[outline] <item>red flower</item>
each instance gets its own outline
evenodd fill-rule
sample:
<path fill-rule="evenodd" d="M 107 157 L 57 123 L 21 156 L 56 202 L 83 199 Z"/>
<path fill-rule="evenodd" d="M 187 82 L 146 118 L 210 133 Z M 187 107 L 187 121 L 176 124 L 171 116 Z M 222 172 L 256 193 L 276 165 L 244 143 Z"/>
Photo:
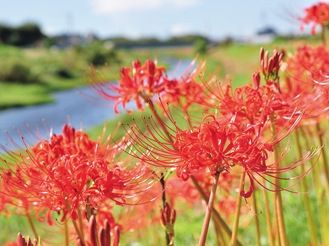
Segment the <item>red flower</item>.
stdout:
<path fill-rule="evenodd" d="M 132 67 L 121 68 L 119 84 L 112 83 L 100 77 L 100 75 L 93 71 L 87 76 L 92 86 L 101 97 L 105 100 L 116 102 L 114 106 L 115 113 L 119 113 L 118 108 L 121 104 L 125 110 L 129 101 L 135 101 L 138 110 L 143 110 L 144 104 L 154 99 L 154 96 L 160 96 L 165 103 L 169 102 L 181 105 L 186 109 L 194 102 L 201 103 L 203 88 L 196 82 L 196 78 L 201 72 L 204 66 L 203 62 L 190 73 L 186 72 L 178 78 L 170 79 L 167 77 L 165 68 L 161 66 L 157 66 L 156 62 L 148 59 L 143 66 L 139 61 L 134 61 Z"/>
<path fill-rule="evenodd" d="M 286 71 L 287 75 L 285 82 L 281 86 L 282 98 L 288 102 L 294 103 L 298 109 L 303 111 L 305 119 L 313 118 L 317 119 L 327 115 L 328 107 L 328 102 L 326 94 L 328 86 L 327 77 L 329 73 L 329 52 L 321 45 L 316 47 L 308 46 L 303 46 L 298 49 L 295 54 L 287 59 Z"/>
<path fill-rule="evenodd" d="M 206 118 L 199 126 L 190 130 L 180 131 L 177 132 L 173 145 L 179 156 L 181 164 L 178 164 L 177 171 L 178 176 L 186 179 L 194 172 L 200 169 L 209 169 L 213 174 L 219 170 L 223 170 L 229 168 L 225 157 L 230 148 L 230 135 L 231 135 L 229 127 L 221 122 L 215 120 L 208 122 Z"/>
<path fill-rule="evenodd" d="M 279 177 L 283 173 L 303 164 L 306 160 L 302 160 L 290 166 L 278 166 L 279 161 L 272 164 L 269 155 L 273 153 L 274 146 L 280 142 L 296 128 L 303 116 L 303 108 L 297 108 L 298 100 L 289 101 L 280 92 L 276 83 L 268 81 L 266 85 L 258 85 L 255 89 L 247 85 L 234 89 L 231 96 L 231 86 L 226 86 L 226 91 L 211 89 L 210 84 L 206 85 L 210 90 L 212 100 L 216 98 L 222 116 L 209 115 L 205 117 L 202 122 L 189 122 L 189 128 L 185 130 L 180 127 L 168 109 L 164 109 L 167 120 L 165 126 L 168 134 L 163 134 L 161 129 L 154 121 L 145 122 L 148 132 L 144 133 L 133 126 L 131 135 L 135 142 L 137 151 L 134 152 L 135 157 L 141 158 L 146 163 L 155 166 L 175 169 L 178 176 L 186 181 L 190 176 L 201 171 L 208 172 L 212 175 L 219 171 L 230 170 L 235 166 L 241 166 L 251 182 L 248 191 L 241 191 L 242 196 L 249 197 L 253 192 L 255 186 L 254 182 L 259 182 L 258 178 L 266 179 L 266 176 Z M 276 135 L 269 139 L 273 125 L 276 129 Z M 311 159 L 315 153 L 307 153 L 305 159 Z M 282 187 L 275 187 L 271 190 L 282 190 Z M 166 136 L 170 134 L 170 139 Z"/>
<path fill-rule="evenodd" d="M 107 139 L 104 144 L 101 138 L 97 141 L 90 140 L 86 133 L 77 130 L 65 124 L 62 134 L 52 136 L 50 140 L 40 140 L 35 146 L 30 147 L 25 143 L 27 148 L 25 153 L 8 152 L 12 160 L 2 160 L 9 168 L 1 168 L 1 176 L 4 188 L 2 192 L 8 196 L 22 201 L 26 209 L 33 208 L 37 210 L 49 209 L 49 219 L 51 211 L 63 212 L 62 221 L 68 216 L 75 220 L 77 216 L 77 209 L 84 209 L 87 205 L 93 208 L 98 208 L 105 199 L 110 199 L 120 204 L 124 204 L 127 202 L 126 198 L 138 195 L 150 185 L 143 181 L 149 171 L 144 167 L 140 165 L 135 168 L 129 167 L 123 162 L 119 162 L 115 159 L 117 155 L 121 150 L 120 144 L 111 144 L 111 138 Z"/>
<path fill-rule="evenodd" d="M 198 79 L 203 72 L 205 66 L 205 62 L 201 62 L 190 72 L 189 70 L 190 68 L 177 78 L 170 79 L 164 78 L 165 82 L 164 83 L 164 91 L 160 95 L 162 103 L 168 103 L 172 105 L 176 105 L 181 107 L 183 111 L 187 111 L 192 104 L 195 103 L 203 106 L 204 107 L 208 107 L 205 99 L 204 88 L 203 84 L 197 82 Z M 191 65 L 195 62 L 193 61 Z"/>
<path fill-rule="evenodd" d="M 317 25 L 326 26 L 329 22 L 329 4 L 325 2 L 318 2 L 320 3 L 311 6 L 305 9 L 305 16 L 301 18 L 300 17 L 301 25 L 301 29 L 303 29 L 305 24 L 306 25 L 312 23 L 311 33 L 314 35 L 316 34 L 315 29 Z"/>

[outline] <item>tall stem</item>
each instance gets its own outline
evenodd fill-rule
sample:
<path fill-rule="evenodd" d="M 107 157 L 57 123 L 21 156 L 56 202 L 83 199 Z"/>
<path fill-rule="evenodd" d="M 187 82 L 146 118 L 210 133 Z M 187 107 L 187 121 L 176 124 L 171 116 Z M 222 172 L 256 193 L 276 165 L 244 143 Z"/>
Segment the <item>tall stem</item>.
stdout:
<path fill-rule="evenodd" d="M 287 244 L 287 240 L 285 224 L 284 217 L 282 200 L 282 196 L 280 191 L 279 191 L 274 194 L 274 200 L 276 216 L 277 226 L 279 238 L 279 245 L 284 246 L 288 245 Z M 280 159 L 281 147 L 279 141 L 274 147 L 274 153 L 275 163 Z M 276 137 L 276 128 L 274 122 L 274 115 L 271 115 L 272 129 L 272 134 L 275 139 Z M 275 185 L 276 187 L 280 187 L 280 181 L 279 179 L 274 177 L 275 179 Z"/>
<path fill-rule="evenodd" d="M 315 165 L 312 171 L 312 174 L 314 186 L 316 193 L 316 202 L 317 206 L 320 210 L 319 214 L 320 222 L 320 227 L 321 240 L 320 240 L 323 245 L 325 245 L 329 243 L 328 237 L 328 233 L 327 233 L 329 230 L 328 225 L 329 227 L 328 218 L 329 218 L 327 209 L 328 207 L 328 196 L 325 195 L 327 194 L 326 189 L 327 186 L 322 184 L 321 180 L 321 176 L 322 168 L 323 167 L 318 164 L 316 165 Z M 311 144 L 309 138 L 305 138 L 304 140 L 305 140 L 306 149 L 311 149 Z M 302 132 L 303 136 L 307 136 L 308 135 L 304 128 L 299 128 Z"/>
<path fill-rule="evenodd" d="M 173 140 L 170 133 L 169 132 L 160 116 L 159 115 L 154 105 L 153 101 L 142 94 L 140 95 L 143 97 L 144 101 L 148 103 L 149 107 L 157 122 L 165 133 L 171 143 L 173 143 Z M 163 211 L 166 207 L 166 202 L 165 183 L 164 174 L 162 174 L 160 180 L 161 185 L 162 189 L 162 199 Z M 165 231 L 166 245 L 173 245 L 174 241 L 172 232 L 170 233 L 165 227 Z"/>
<path fill-rule="evenodd" d="M 321 27 L 321 37 L 323 46 L 326 46 L 326 29 L 325 31 L 326 27 L 327 26 L 323 25 Z"/>
<path fill-rule="evenodd" d="M 266 222 L 268 236 L 269 242 L 269 246 L 274 246 L 274 240 L 272 228 L 272 223 L 270 210 L 269 203 L 268 194 L 266 189 L 263 189 L 263 193 L 265 206 L 265 210 Z"/>
<path fill-rule="evenodd" d="M 82 235 L 78 225 L 76 221 L 72 219 L 71 220 L 74 227 L 78 237 L 80 240 L 82 245 L 85 245 L 85 241 L 83 236 Z M 72 209 L 70 205 L 66 199 L 65 198 L 66 205 L 69 212 L 71 212 L 71 208 Z"/>
<path fill-rule="evenodd" d="M 261 237 L 259 220 L 258 215 L 257 201 L 255 192 L 254 191 L 252 195 L 253 201 L 253 203 L 255 215 L 256 234 L 256 245 L 259 246 L 261 245 L 260 239 Z"/>
<path fill-rule="evenodd" d="M 80 230 L 81 236 L 82 237 L 84 238 L 83 222 L 83 221 L 81 210 L 79 207 L 78 212 L 78 217 Z"/>
<path fill-rule="evenodd" d="M 35 226 L 31 217 L 29 213 L 30 212 L 26 212 L 26 216 L 28 220 L 29 224 L 31 228 L 35 238 L 38 239 L 38 234 L 36 230 Z"/>
<path fill-rule="evenodd" d="M 209 226 L 211 215 L 213 209 L 213 205 L 216 193 L 217 186 L 219 178 L 220 172 L 221 171 L 217 171 L 214 175 L 213 178 L 213 182 L 209 199 L 208 203 L 205 217 L 204 222 L 202 228 L 201 234 L 198 246 L 204 246 L 205 244 Z"/>
<path fill-rule="evenodd" d="M 236 245 L 237 235 L 239 220 L 240 216 L 241 204 L 242 198 L 240 194 L 238 194 L 238 201 L 236 210 L 234 220 L 232 234 L 230 245 L 233 246 L 235 246 Z M 241 175 L 239 187 L 239 191 L 241 191 L 243 188 L 245 176 L 245 172 Z"/>
<path fill-rule="evenodd" d="M 166 198 L 165 187 L 165 183 L 164 176 L 162 173 L 160 180 L 161 185 L 162 189 L 162 201 L 163 211 L 165 210 L 167 201 Z M 167 229 L 167 227 L 165 227 L 165 233 L 166 245 L 169 246 L 169 245 L 171 246 L 173 245 L 173 241 L 174 241 L 171 235 Z"/>
<path fill-rule="evenodd" d="M 311 203 L 308 194 L 303 195 L 306 211 L 308 222 L 309 230 L 310 232 L 312 245 L 318 245 L 318 242 L 315 228 L 315 223 L 313 215 L 311 208 Z M 297 150 L 300 159 L 301 157 L 302 159 L 302 152 L 300 140 L 299 129 L 298 129 L 294 132 L 294 136 L 296 144 Z M 307 182 L 305 178 L 304 177 L 301 181 L 302 186 L 304 191 L 306 191 L 308 190 L 308 186 Z M 305 169 L 304 165 L 301 165 L 302 173 L 305 173 Z"/>
<path fill-rule="evenodd" d="M 327 152 L 323 150 L 325 149 L 323 148 L 321 148 L 321 158 L 323 165 L 324 169 L 324 173 L 326 178 L 327 187 L 329 187 L 329 165 L 328 161 Z M 319 123 L 317 123 L 316 126 L 316 128 L 318 139 L 320 146 L 320 147 L 324 146 L 324 142 L 323 137 L 322 130 Z"/>
<path fill-rule="evenodd" d="M 213 207 L 212 215 L 215 223 L 217 223 L 222 228 L 229 238 L 231 238 L 232 232 L 229 227 L 220 215 L 217 210 Z M 202 188 L 194 176 L 190 176 L 193 183 L 200 194 L 203 200 L 207 203 L 208 203 L 209 199 L 208 195 L 204 192 Z M 242 246 L 241 242 L 238 240 L 237 239 L 236 245 L 238 246 Z"/>
<path fill-rule="evenodd" d="M 67 221 L 65 221 L 64 226 L 65 240 L 65 246 L 69 246 L 69 234 Z"/>

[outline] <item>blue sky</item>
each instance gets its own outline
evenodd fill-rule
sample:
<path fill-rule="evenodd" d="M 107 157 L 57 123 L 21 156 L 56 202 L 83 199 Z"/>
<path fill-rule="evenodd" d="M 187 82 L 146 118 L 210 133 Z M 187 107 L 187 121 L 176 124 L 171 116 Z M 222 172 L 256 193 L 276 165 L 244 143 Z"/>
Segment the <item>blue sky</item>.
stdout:
<path fill-rule="evenodd" d="M 299 32 L 299 24 L 295 17 L 303 14 L 303 8 L 319 2 L 314 0 L 191 0 L 58 0 L 54 1 L 44 0 L 0 0 L 0 22 L 14 26 L 19 25 L 27 21 L 32 21 L 38 23 L 46 34 L 55 34 L 69 32 L 84 34 L 89 32 L 93 32 L 101 37 L 122 36 L 137 38 L 144 36 L 162 38 L 166 38 L 170 36 L 191 33 L 203 34 L 215 39 L 220 39 L 228 36 L 237 37 L 243 37 L 254 34 L 258 30 L 270 25 L 281 33 Z"/>

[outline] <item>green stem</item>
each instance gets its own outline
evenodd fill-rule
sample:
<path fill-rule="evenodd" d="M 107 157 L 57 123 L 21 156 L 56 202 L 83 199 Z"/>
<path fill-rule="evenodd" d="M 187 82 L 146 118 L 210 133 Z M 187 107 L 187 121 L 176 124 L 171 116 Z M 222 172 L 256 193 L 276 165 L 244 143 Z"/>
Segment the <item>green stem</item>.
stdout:
<path fill-rule="evenodd" d="M 34 223 L 29 213 L 30 212 L 26 212 L 26 216 L 28 220 L 30 226 L 32 230 L 33 234 L 36 239 L 38 239 L 38 234 L 35 227 Z"/>
<path fill-rule="evenodd" d="M 269 204 L 268 194 L 266 189 L 263 189 L 263 193 L 265 206 L 265 210 L 266 222 L 267 229 L 269 242 L 269 246 L 274 246 L 274 240 L 272 228 L 271 214 Z"/>
<path fill-rule="evenodd" d="M 316 228 L 314 219 L 313 214 L 311 208 L 311 203 L 308 194 L 303 195 L 306 211 L 308 223 L 311 239 L 312 245 L 316 246 L 318 243 L 316 232 Z M 294 133 L 294 138 L 296 143 L 297 151 L 300 159 L 301 157 L 302 159 L 302 150 L 300 140 L 300 135 L 298 129 L 296 129 L 296 131 Z M 305 177 L 301 181 L 301 184 L 304 192 L 308 190 L 308 185 Z M 301 172 L 304 173 L 305 173 L 305 169 L 304 165 L 301 165 Z"/>
<path fill-rule="evenodd" d="M 230 239 L 232 235 L 232 233 L 228 225 L 227 224 L 220 215 L 218 211 L 213 207 L 212 215 L 214 220 L 214 223 L 218 224 L 225 232 Z M 204 192 L 202 188 L 194 176 L 190 176 L 193 183 L 200 194 L 203 200 L 207 203 L 208 203 L 209 199 L 208 195 Z M 236 245 L 238 246 L 242 246 L 241 242 L 238 240 L 237 239 Z"/>
<path fill-rule="evenodd" d="M 64 225 L 65 240 L 65 246 L 69 246 L 69 234 L 67 220 Z"/>
<path fill-rule="evenodd" d="M 140 94 L 146 103 L 148 103 L 149 107 L 157 122 L 163 130 L 166 135 L 171 143 L 173 143 L 173 141 L 172 137 L 164 123 L 164 122 L 159 115 L 156 109 L 152 100 L 145 95 L 144 94 Z M 173 228 L 170 229 L 173 231 L 169 232 L 166 227 L 165 230 L 166 245 L 170 245 L 171 246 L 174 244 L 174 240 L 173 236 L 174 236 Z M 165 185 L 165 181 L 164 176 L 162 173 L 160 180 L 160 181 L 162 188 L 162 197 L 163 209 L 165 209 L 166 205 L 166 200 Z"/>
<path fill-rule="evenodd" d="M 280 240 L 280 245 L 285 246 L 287 245 L 287 241 L 286 234 L 284 217 L 283 210 L 282 201 L 282 197 L 281 192 L 277 192 L 276 194 L 275 192 L 275 204 L 277 215 L 276 213 L 277 218 L 279 238 Z"/>
<path fill-rule="evenodd" d="M 214 203 L 217 186 L 220 174 L 220 171 L 218 171 L 214 174 L 213 178 L 213 182 L 209 199 L 206 211 L 206 213 L 200 237 L 199 244 L 197 245 L 202 246 L 206 245 L 205 244 L 209 226 L 211 215 L 211 213 L 213 209 L 213 203 Z"/>
<path fill-rule="evenodd" d="M 256 234 L 256 245 L 258 246 L 262 245 L 261 244 L 260 237 L 261 239 L 260 227 L 258 215 L 258 212 L 257 203 L 255 191 L 252 195 L 254 210 L 255 214 L 255 218 Z"/>
<path fill-rule="evenodd" d="M 214 223 L 214 227 L 216 238 L 217 245 L 226 245 L 226 241 L 224 237 L 224 235 L 222 231 L 222 229 L 218 223 Z"/>
<path fill-rule="evenodd" d="M 327 211 L 328 206 L 328 202 L 325 189 L 326 189 L 326 185 L 323 185 L 321 181 L 321 174 L 322 170 L 319 168 L 323 167 L 319 165 L 315 165 L 312 172 L 312 176 L 314 181 L 314 186 L 316 193 L 316 203 L 318 208 L 320 208 L 320 216 L 319 214 L 320 220 L 320 228 L 322 243 L 324 246 L 326 241 L 328 245 L 328 241 L 327 237 L 329 229 L 328 226 L 329 225 L 328 220 L 329 217 Z M 308 138 L 305 138 L 306 149 L 311 149 L 311 145 Z M 308 136 L 307 135 L 306 131 L 302 128 L 300 128 L 304 136 Z"/>
<path fill-rule="evenodd" d="M 80 229 L 81 237 L 84 238 L 83 223 L 83 219 L 82 221 L 83 217 L 82 219 L 81 209 L 79 207 L 78 211 L 78 215 L 79 225 Z"/>
<path fill-rule="evenodd" d="M 329 187 L 329 167 L 327 153 L 328 152 L 324 151 L 324 148 L 321 148 L 321 158 L 323 164 L 325 176 L 326 178 L 327 187 Z M 316 128 L 318 139 L 320 146 L 321 147 L 325 146 L 324 145 L 324 142 L 323 137 L 322 130 L 319 123 L 317 123 L 316 126 Z"/>
<path fill-rule="evenodd" d="M 321 37 L 323 46 L 326 46 L 326 30 L 325 32 L 326 27 L 327 26 L 323 25 L 321 27 Z"/>
<path fill-rule="evenodd" d="M 284 217 L 282 201 L 282 196 L 280 191 L 279 191 L 274 194 L 274 200 L 276 215 L 277 226 L 279 238 L 279 245 L 284 246 L 288 245 L 287 244 L 287 240 L 285 224 Z M 281 151 L 281 147 L 279 142 L 274 147 L 274 158 L 275 158 L 274 162 L 276 163 L 279 159 Z M 275 139 L 276 137 L 276 130 L 274 122 L 274 115 L 271 115 L 272 129 L 272 134 Z M 279 179 L 274 177 L 275 181 L 275 185 L 276 187 L 280 187 L 280 181 Z"/>
<path fill-rule="evenodd" d="M 235 213 L 234 221 L 233 225 L 232 234 L 230 245 L 233 246 L 237 245 L 236 244 L 238 229 L 240 215 L 241 205 L 242 198 L 240 194 L 238 194 L 237 207 Z M 245 172 L 241 175 L 239 187 L 239 191 L 241 191 L 243 188 L 245 176 Z"/>
<path fill-rule="evenodd" d="M 82 235 L 78 225 L 76 221 L 72 219 L 71 220 L 73 225 L 78 237 L 80 240 L 82 245 L 86 245 L 85 242 L 84 237 Z M 71 207 L 67 200 L 65 198 L 66 205 L 69 212 L 71 212 Z"/>
<path fill-rule="evenodd" d="M 165 210 L 166 206 L 166 201 L 167 203 L 165 189 L 165 183 L 164 176 L 162 173 L 160 180 L 161 185 L 162 189 L 162 202 L 163 210 Z M 165 228 L 165 233 L 166 245 L 169 246 L 169 245 L 172 246 L 174 241 L 170 233 L 168 231 L 166 226 Z"/>

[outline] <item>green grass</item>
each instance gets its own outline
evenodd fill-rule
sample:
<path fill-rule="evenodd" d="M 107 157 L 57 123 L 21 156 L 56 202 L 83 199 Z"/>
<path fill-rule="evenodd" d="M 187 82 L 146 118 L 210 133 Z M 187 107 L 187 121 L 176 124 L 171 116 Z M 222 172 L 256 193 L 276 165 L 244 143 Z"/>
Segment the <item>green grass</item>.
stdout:
<path fill-rule="evenodd" d="M 50 90 L 43 85 L 39 84 L 33 84 L 25 86 L 21 84 L 17 83 L 6 84 L 0 83 L 0 109 L 4 109 L 8 108 L 17 107 L 27 106 L 31 105 L 48 103 L 54 101 L 50 94 Z"/>

